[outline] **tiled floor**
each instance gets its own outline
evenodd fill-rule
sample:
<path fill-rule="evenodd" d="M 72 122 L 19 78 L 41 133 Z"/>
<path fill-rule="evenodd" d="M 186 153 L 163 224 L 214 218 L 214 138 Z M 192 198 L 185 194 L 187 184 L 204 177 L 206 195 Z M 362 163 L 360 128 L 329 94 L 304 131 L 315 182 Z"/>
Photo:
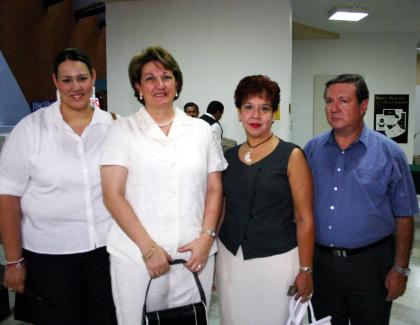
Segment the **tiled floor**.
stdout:
<path fill-rule="evenodd" d="M 411 273 L 409 277 L 407 290 L 405 295 L 395 301 L 393 305 L 391 316 L 391 325 L 420 325 L 420 215 L 417 215 L 415 219 L 416 225 L 415 239 L 413 249 L 410 265 Z M 209 325 L 219 325 L 218 308 L 218 301 L 217 293 L 213 293 L 212 301 L 209 313 Z M 18 322 L 11 318 L 1 323 L 1 325 L 24 325 L 28 323 Z M 3 253 L 0 246 L 0 261 L 3 261 Z"/>

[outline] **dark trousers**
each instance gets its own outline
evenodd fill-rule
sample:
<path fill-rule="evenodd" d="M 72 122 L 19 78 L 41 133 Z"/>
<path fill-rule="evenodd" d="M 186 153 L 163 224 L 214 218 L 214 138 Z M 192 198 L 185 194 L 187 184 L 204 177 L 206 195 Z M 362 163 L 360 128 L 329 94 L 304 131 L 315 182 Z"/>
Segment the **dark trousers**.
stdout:
<path fill-rule="evenodd" d="M 314 263 L 314 293 L 312 299 L 316 317 L 321 318 L 331 314 L 333 325 L 348 325 L 350 320 L 352 325 L 389 325 L 390 314 L 392 303 L 385 301 L 387 294 L 385 286 L 385 278 L 394 261 L 394 246 L 392 238 L 385 242 L 367 251 L 346 257 L 334 256 L 317 246 L 315 250 Z"/>
<path fill-rule="evenodd" d="M 110 276 L 109 257 L 104 247 L 89 252 L 63 255 L 38 254 L 25 250 L 24 254 L 27 265 L 27 280 L 25 285 L 27 289 L 27 298 L 31 309 L 35 317 L 35 323 L 39 325 L 106 325 L 116 324 L 115 309 L 112 297 Z"/>

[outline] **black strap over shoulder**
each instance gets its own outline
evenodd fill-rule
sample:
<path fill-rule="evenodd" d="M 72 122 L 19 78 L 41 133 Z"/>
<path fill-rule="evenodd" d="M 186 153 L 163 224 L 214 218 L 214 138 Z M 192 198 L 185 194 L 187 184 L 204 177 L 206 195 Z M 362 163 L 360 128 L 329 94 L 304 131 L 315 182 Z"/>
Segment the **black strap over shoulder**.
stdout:
<path fill-rule="evenodd" d="M 110 112 L 111 115 L 113 120 L 116 120 L 117 118 L 117 114 L 114 112 Z"/>
<path fill-rule="evenodd" d="M 207 306 L 206 299 L 200 280 L 199 280 L 197 272 L 190 272 L 193 274 L 194 278 L 195 281 L 198 288 L 201 300 Z M 146 313 L 146 303 L 147 297 L 151 283 L 153 279 L 151 278 L 150 278 L 146 291 L 143 309 L 143 315 L 147 314 Z M 171 265 L 182 264 L 186 263 L 186 260 L 182 259 L 176 259 L 168 263 Z"/>

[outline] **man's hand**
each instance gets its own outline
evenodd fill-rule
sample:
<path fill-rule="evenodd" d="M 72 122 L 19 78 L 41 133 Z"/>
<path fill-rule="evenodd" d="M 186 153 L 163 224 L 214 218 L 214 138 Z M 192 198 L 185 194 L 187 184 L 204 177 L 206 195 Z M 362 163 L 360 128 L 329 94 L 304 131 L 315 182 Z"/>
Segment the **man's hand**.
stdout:
<path fill-rule="evenodd" d="M 398 272 L 393 268 L 391 268 L 388 273 L 385 280 L 385 286 L 388 291 L 388 294 L 386 298 L 386 301 L 392 301 L 403 295 L 406 289 L 407 279 L 407 277 L 402 274 Z"/>

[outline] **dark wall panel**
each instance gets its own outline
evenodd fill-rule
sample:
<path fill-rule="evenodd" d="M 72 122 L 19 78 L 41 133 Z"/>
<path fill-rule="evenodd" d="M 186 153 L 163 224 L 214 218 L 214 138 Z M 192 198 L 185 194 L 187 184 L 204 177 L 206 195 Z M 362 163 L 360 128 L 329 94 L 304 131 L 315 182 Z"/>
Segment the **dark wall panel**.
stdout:
<path fill-rule="evenodd" d="M 88 54 L 97 72 L 98 79 L 106 78 L 105 37 L 105 28 L 100 28 L 96 16 L 88 17 L 75 21 L 72 0 L 65 0 L 45 8 L 41 0 L 0 0 L 0 48 L 10 67 L 28 102 L 36 100 L 51 99 L 55 98 L 55 90 L 51 79 L 52 67 L 52 62 L 57 53 L 67 47 L 78 47 Z"/>

